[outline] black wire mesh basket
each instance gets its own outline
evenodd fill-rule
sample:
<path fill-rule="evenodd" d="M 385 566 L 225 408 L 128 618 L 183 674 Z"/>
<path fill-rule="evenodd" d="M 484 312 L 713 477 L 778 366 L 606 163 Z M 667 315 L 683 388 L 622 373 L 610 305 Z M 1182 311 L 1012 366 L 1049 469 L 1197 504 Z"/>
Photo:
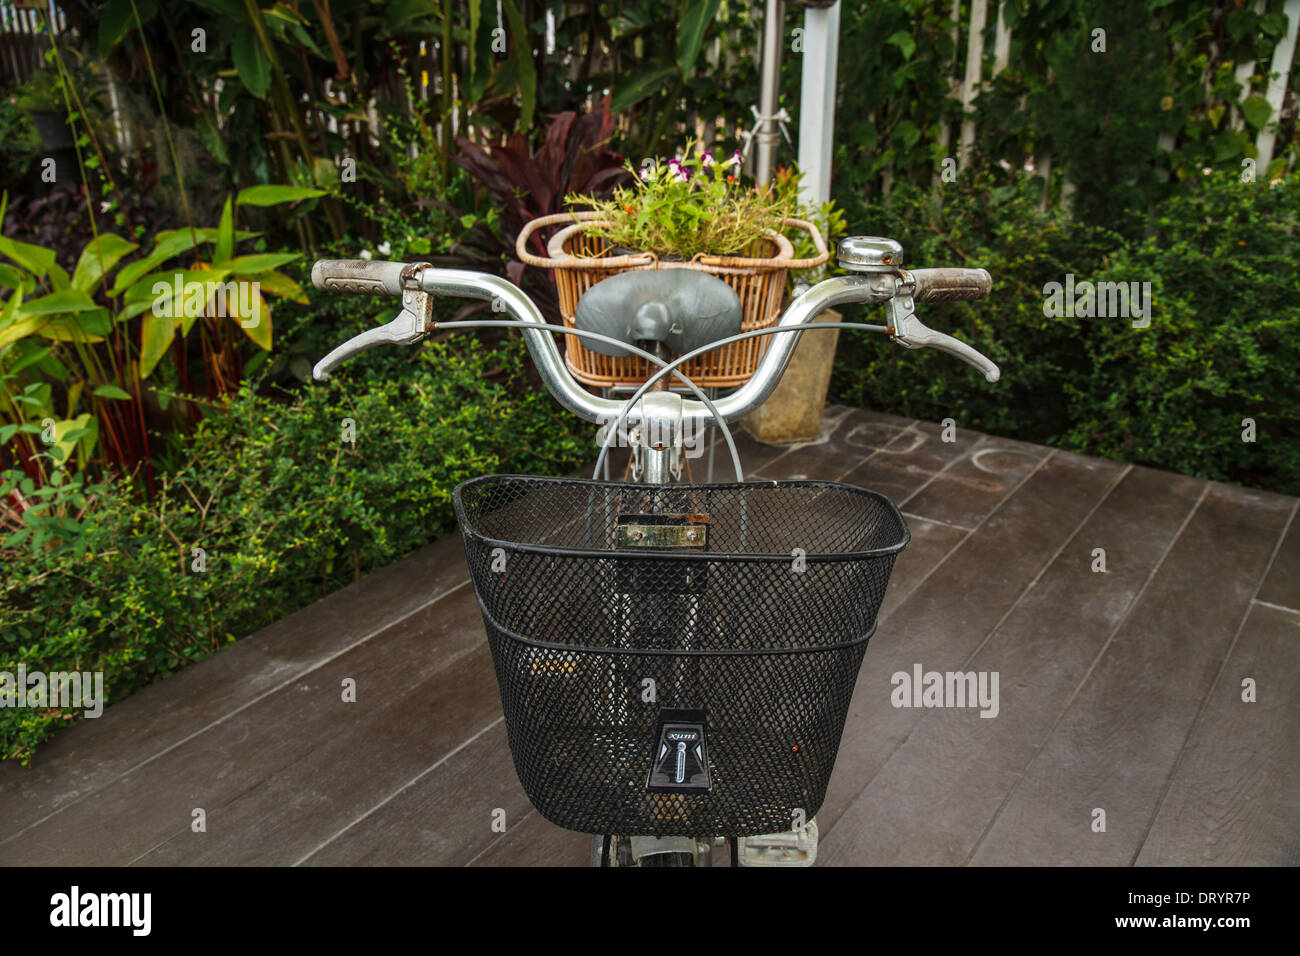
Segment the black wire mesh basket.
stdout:
<path fill-rule="evenodd" d="M 896 556 L 910 539 L 902 514 L 885 496 L 845 484 L 811 481 L 664 486 L 518 476 L 486 476 L 457 486 L 454 502 L 496 669 L 513 760 L 526 794 L 542 815 L 557 825 L 582 832 L 661 836 L 742 836 L 785 831 L 816 814 L 824 798 L 854 686 Z"/>

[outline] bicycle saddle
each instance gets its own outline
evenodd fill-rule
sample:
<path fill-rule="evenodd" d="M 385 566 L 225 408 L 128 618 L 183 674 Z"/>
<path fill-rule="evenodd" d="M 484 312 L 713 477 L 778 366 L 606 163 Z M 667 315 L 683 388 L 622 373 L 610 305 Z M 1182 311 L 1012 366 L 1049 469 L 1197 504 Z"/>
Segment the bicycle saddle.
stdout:
<path fill-rule="evenodd" d="M 614 275 L 593 285 L 579 300 L 574 317 L 577 329 L 606 335 L 630 344 L 645 340 L 662 342 L 677 356 L 741 332 L 743 314 L 738 296 L 725 282 L 709 274 L 687 269 L 673 268 L 626 272 Z M 611 357 L 625 357 L 632 353 L 611 344 L 589 339 L 583 343 L 586 348 Z"/>

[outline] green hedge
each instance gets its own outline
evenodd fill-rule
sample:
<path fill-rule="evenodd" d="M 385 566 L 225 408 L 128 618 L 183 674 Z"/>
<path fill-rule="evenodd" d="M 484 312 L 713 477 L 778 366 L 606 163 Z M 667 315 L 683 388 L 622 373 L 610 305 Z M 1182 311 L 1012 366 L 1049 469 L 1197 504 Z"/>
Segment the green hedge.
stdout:
<path fill-rule="evenodd" d="M 883 206 L 870 206 L 862 230 L 898 238 L 912 266 L 985 266 L 996 280 L 991 298 L 977 303 L 921 304 L 922 321 L 967 340 L 1002 365 L 1003 379 L 992 386 L 963 364 L 933 351 L 904 352 L 874 336 L 842 336 L 831 391 L 842 403 L 935 421 L 950 417 L 962 426 L 1212 479 L 1300 495 L 1300 240 L 1295 231 L 1300 202 L 1293 179 L 1271 186 L 1217 173 L 1164 202 L 1150 219 L 1146 210 L 1112 230 L 1084 226 L 1057 212 L 1040 212 L 1036 188 L 999 185 L 1003 176 L 966 175 L 932 193 L 904 186 Z M 1152 301 L 1149 328 L 1134 328 L 1131 319 L 1044 316 L 1045 284 L 1064 281 L 1067 274 L 1093 282 L 1150 282 Z M 1255 442 L 1243 441 L 1243 419 L 1254 420 Z M 851 318 L 878 322 L 869 312 L 850 310 Z"/>
<path fill-rule="evenodd" d="M 47 513 L 33 516 L 34 534 L 4 553 L 0 582 L 0 670 L 103 671 L 107 700 L 114 701 L 268 624 L 446 533 L 453 525 L 449 493 L 460 480 L 497 470 L 560 474 L 591 458 L 591 431 L 560 411 L 546 392 L 529 386 L 522 341 L 492 348 L 462 337 L 455 351 L 434 343 L 415 361 L 389 356 L 390 374 L 364 376 L 364 362 L 282 404 L 245 391 L 209 417 L 172 452 L 181 461 L 153 500 L 144 503 L 127 482 L 80 488 L 80 478 L 53 489 L 21 488 L 28 497 L 47 497 Z M 0 708 L 0 757 L 27 761 L 36 744 L 59 726 L 79 719 L 80 711 Z M 355 445 L 342 441 L 344 418 L 355 421 Z M 194 547 L 204 549 L 206 570 L 194 571 Z M 87 513 L 79 522 L 71 519 L 92 492 Z M 22 476 L 8 473 L 9 488 Z"/>

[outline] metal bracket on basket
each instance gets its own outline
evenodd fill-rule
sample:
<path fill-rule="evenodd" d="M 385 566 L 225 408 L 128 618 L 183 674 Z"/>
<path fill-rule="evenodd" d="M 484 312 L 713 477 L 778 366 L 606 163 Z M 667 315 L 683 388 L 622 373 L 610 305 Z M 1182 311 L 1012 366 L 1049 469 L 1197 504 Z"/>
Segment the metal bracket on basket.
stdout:
<path fill-rule="evenodd" d="M 663 549 L 667 548 L 700 551 L 707 550 L 710 515 L 698 514 L 624 514 L 618 516 L 615 531 L 615 548 Z"/>

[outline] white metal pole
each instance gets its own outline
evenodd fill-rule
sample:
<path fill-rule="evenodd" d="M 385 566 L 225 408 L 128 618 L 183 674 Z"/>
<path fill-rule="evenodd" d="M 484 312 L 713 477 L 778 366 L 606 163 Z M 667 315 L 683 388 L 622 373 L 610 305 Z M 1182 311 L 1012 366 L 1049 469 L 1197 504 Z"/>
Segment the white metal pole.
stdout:
<path fill-rule="evenodd" d="M 1275 120 L 1279 115 L 1288 85 L 1297 39 L 1297 28 L 1300 24 L 1300 0 L 1286 0 L 1285 13 L 1288 20 L 1287 34 L 1276 46 L 1270 70 L 1270 77 L 1266 98 L 1270 107 L 1270 117 Z M 1270 121 L 1259 134 L 1257 140 L 1257 166 L 1261 177 L 1265 175 L 1268 165 L 1272 162 L 1276 136 L 1276 129 Z"/>
<path fill-rule="evenodd" d="M 969 113 L 980 88 L 982 77 L 982 60 L 984 48 L 983 34 L 987 20 L 987 0 L 972 0 L 965 77 L 962 92 L 963 118 L 958 166 L 964 168 L 975 139 L 975 124 Z"/>
<path fill-rule="evenodd" d="M 829 200 L 836 96 L 838 44 L 841 4 L 837 1 L 832 7 L 823 9 L 806 9 L 804 17 L 802 76 L 798 140 L 798 163 L 803 175 L 801 183 L 801 199 L 819 207 Z"/>
<path fill-rule="evenodd" d="M 783 39 L 784 0 L 767 0 L 764 18 L 761 60 L 759 119 L 754 134 L 756 148 L 756 163 L 755 178 L 758 183 L 764 185 L 770 181 L 780 137 L 775 117 L 779 109 L 781 47 Z"/>

